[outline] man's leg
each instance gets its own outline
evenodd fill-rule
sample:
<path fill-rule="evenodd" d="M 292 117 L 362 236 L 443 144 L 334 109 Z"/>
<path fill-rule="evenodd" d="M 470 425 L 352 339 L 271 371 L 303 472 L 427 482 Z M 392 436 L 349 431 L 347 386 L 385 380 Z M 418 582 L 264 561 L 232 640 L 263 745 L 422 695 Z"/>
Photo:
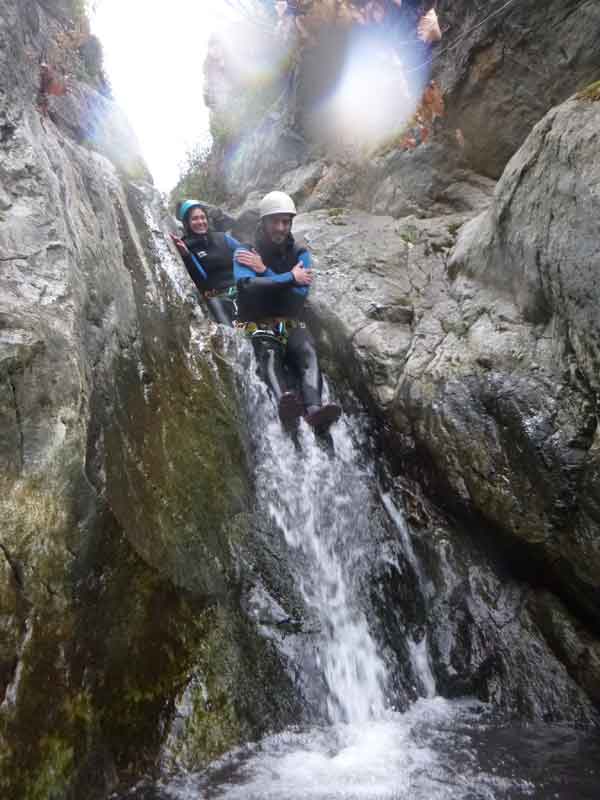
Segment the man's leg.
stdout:
<path fill-rule="evenodd" d="M 341 413 L 340 407 L 332 403 L 323 406 L 321 402 L 322 386 L 322 379 L 313 338 L 306 328 L 295 328 L 290 331 L 287 344 L 286 359 L 297 372 L 300 379 L 303 400 L 306 412 L 305 416 L 306 420 L 316 431 L 324 432 L 338 419 Z"/>
<path fill-rule="evenodd" d="M 285 376 L 282 363 L 283 357 L 283 346 L 274 337 L 269 337 L 255 334 L 251 338 L 258 364 L 258 371 L 261 378 L 271 389 L 277 402 L 287 390 Z"/>
<path fill-rule="evenodd" d="M 288 337 L 286 358 L 300 379 L 302 396 L 305 407 L 321 406 L 322 379 L 313 338 L 307 328 L 298 328 L 291 329 Z"/>
<path fill-rule="evenodd" d="M 283 423 L 290 426 L 294 424 L 302 413 L 301 405 L 295 394 L 289 390 L 283 365 L 284 347 L 276 337 L 267 334 L 255 333 L 251 338 L 258 364 L 258 371 L 261 378 L 270 388 L 278 405 L 279 415 Z"/>
<path fill-rule="evenodd" d="M 213 297 L 205 299 L 206 304 L 214 320 L 218 323 L 231 327 L 233 323 L 235 312 L 235 306 L 231 299 L 227 297 Z"/>

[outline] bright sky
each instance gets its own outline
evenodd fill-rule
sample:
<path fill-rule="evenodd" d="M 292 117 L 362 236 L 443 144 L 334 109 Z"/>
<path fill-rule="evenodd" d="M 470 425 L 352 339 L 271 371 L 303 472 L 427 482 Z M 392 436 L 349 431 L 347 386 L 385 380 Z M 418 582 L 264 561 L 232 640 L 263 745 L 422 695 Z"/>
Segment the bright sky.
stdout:
<path fill-rule="evenodd" d="M 128 117 L 139 139 L 144 157 L 160 191 L 169 191 L 179 178 L 179 167 L 188 149 L 202 140 L 208 140 L 208 113 L 203 101 L 203 66 L 208 38 L 226 16 L 226 2 L 219 0 L 96 0 L 97 9 L 92 21 L 93 32 L 100 37 L 104 49 L 105 65 L 115 98 Z"/>

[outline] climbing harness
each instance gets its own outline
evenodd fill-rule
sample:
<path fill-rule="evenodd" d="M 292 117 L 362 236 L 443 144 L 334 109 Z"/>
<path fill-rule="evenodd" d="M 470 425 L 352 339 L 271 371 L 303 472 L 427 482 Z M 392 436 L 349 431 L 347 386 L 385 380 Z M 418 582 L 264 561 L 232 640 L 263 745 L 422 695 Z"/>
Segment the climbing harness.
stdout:
<path fill-rule="evenodd" d="M 291 330 L 299 328 L 306 328 L 306 323 L 296 319 L 282 318 L 269 318 L 261 320 L 246 322 L 237 321 L 234 326 L 251 338 L 272 338 L 276 340 L 285 347 Z"/>
<path fill-rule="evenodd" d="M 227 287 L 228 288 L 205 290 L 207 291 L 202 292 L 202 295 L 205 299 L 225 297 L 235 302 L 235 298 L 237 297 L 237 290 L 235 286 Z"/>

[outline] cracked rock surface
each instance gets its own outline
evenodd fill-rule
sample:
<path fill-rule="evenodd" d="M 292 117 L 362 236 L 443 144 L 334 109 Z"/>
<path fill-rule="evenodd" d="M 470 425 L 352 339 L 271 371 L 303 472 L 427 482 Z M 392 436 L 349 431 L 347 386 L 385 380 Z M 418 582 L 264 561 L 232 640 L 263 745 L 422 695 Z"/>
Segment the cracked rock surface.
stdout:
<path fill-rule="evenodd" d="M 289 684 L 276 654 L 228 599 L 237 590 L 229 540 L 236 517 L 247 508 L 249 493 L 244 444 L 232 391 L 232 375 L 224 359 L 214 356 L 222 345 L 192 296 L 185 270 L 166 244 L 170 222 L 158 193 L 146 181 L 133 136 L 112 101 L 76 81 L 68 97 L 50 97 L 46 114 L 37 104 L 39 56 L 70 26 L 68 3 L 0 2 L 0 655 L 0 793 L 4 798 L 105 797 L 117 786 L 154 767 L 180 695 L 186 692 L 194 723 L 185 743 L 199 764 L 291 713 Z M 80 120 L 94 127 L 82 133 Z"/>
<path fill-rule="evenodd" d="M 600 677 L 594 655 L 600 618 L 600 553 L 598 479 L 598 287 L 596 278 L 600 261 L 600 102 L 574 98 L 546 115 L 510 162 L 487 207 L 476 217 L 467 212 L 425 219 L 386 217 L 335 209 L 300 215 L 295 226 L 311 244 L 318 263 L 318 285 L 311 300 L 324 354 L 332 370 L 352 384 L 383 419 L 393 435 L 393 453 L 428 485 L 428 492 L 457 513 L 468 516 L 474 537 L 503 543 L 516 567 L 532 585 L 546 586 L 556 594 L 555 605 L 541 612 L 549 593 L 535 603 L 536 614 L 553 642 L 552 625 L 564 608 L 566 627 L 571 614 L 588 630 L 592 641 L 586 685 L 595 698 Z"/>

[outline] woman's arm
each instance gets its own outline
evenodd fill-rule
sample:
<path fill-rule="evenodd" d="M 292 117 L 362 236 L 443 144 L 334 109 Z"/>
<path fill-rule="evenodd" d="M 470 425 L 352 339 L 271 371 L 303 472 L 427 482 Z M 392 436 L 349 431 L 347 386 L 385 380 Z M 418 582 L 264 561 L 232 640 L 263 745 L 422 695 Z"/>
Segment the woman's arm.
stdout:
<path fill-rule="evenodd" d="M 300 253 L 298 262 L 290 271 L 283 273 L 277 273 L 263 265 L 261 257 L 256 254 L 240 249 L 234 255 L 234 276 L 236 283 L 251 281 L 261 285 L 265 288 L 277 286 L 283 287 L 292 286 L 305 294 L 308 290 L 308 286 L 312 280 L 312 264 L 310 255 L 307 250 Z M 257 257 L 264 270 L 259 271 L 254 263 Z M 260 277 L 256 278 L 258 273 Z"/>
<path fill-rule="evenodd" d="M 245 249 L 243 245 L 235 239 L 235 238 L 228 234 L 224 234 L 226 242 L 229 248 L 233 252 L 239 248 Z"/>
<path fill-rule="evenodd" d="M 207 280 L 207 275 L 198 258 L 189 249 L 182 239 L 171 234 L 171 238 L 181 257 L 188 272 L 194 281 L 195 283 L 198 278 L 203 281 Z"/>

